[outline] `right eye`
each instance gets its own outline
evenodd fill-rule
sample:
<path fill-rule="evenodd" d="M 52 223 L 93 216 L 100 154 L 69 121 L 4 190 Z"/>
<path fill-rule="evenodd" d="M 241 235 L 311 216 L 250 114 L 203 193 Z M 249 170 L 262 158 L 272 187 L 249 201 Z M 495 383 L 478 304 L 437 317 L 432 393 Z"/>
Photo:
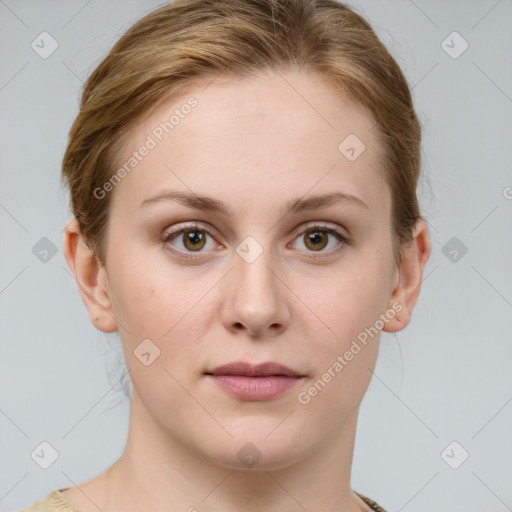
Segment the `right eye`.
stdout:
<path fill-rule="evenodd" d="M 162 242 L 167 246 L 172 246 L 171 251 L 175 253 L 178 257 L 188 259 L 197 258 L 192 253 L 207 252 L 203 250 L 208 242 L 208 237 L 213 240 L 213 237 L 207 229 L 202 227 L 196 222 L 191 224 L 185 225 L 167 232 L 163 235 Z M 178 248 L 170 242 L 179 241 L 182 248 Z"/>

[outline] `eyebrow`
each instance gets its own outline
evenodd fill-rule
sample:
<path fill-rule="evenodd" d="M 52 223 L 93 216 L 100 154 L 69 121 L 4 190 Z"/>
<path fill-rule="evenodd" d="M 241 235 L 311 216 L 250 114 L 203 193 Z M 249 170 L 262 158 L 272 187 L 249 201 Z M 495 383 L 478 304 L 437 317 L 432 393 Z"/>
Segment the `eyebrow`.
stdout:
<path fill-rule="evenodd" d="M 228 216 L 233 216 L 233 212 L 221 201 L 214 198 L 189 192 L 175 191 L 164 191 L 142 201 L 139 208 L 145 206 L 163 201 L 174 201 L 189 207 L 204 211 L 207 211 Z M 285 210 L 289 211 L 293 214 L 297 214 L 309 210 L 324 208 L 337 203 L 341 203 L 352 204 L 369 210 L 368 205 L 361 199 L 355 196 L 341 192 L 333 192 L 304 198 L 299 198 L 289 201 L 285 206 Z"/>

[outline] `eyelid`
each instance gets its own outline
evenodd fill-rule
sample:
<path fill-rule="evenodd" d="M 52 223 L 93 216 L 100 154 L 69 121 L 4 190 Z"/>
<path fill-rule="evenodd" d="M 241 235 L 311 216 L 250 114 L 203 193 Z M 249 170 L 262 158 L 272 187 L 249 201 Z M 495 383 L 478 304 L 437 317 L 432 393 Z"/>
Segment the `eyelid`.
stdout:
<path fill-rule="evenodd" d="M 316 229 L 335 232 L 349 242 L 350 238 L 346 230 L 342 231 L 342 229 L 340 225 L 330 223 L 326 221 L 314 221 L 300 228 L 297 234 L 297 236 L 306 232 Z"/>
<path fill-rule="evenodd" d="M 208 235 L 212 236 L 212 232 L 216 231 L 208 225 L 203 223 L 199 221 L 192 221 L 181 225 L 168 231 L 166 230 L 163 236 L 167 238 L 176 234 L 180 234 L 185 231 L 189 230 L 193 230 L 195 229 L 199 231 L 205 231 Z"/>

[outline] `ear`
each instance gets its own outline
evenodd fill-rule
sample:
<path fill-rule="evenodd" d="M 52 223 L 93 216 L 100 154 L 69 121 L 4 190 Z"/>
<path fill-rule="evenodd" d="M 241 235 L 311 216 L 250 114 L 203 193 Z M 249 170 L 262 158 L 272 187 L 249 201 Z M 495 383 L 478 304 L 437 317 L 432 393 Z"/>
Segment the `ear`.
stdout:
<path fill-rule="evenodd" d="M 388 332 L 396 332 L 405 328 L 409 323 L 413 309 L 419 296 L 423 275 L 424 267 L 430 255 L 431 247 L 428 230 L 428 226 L 424 220 L 420 219 L 415 224 L 413 239 L 404 246 L 402 250 L 402 260 L 400 265 L 397 269 L 395 281 L 395 287 L 388 301 L 388 310 L 394 310 L 395 314 L 394 318 L 385 324 L 382 330 Z"/>
<path fill-rule="evenodd" d="M 69 267 L 73 274 L 83 301 L 88 310 L 90 319 L 94 326 L 104 332 L 113 332 L 118 330 L 117 323 L 114 317 L 109 292 L 106 271 L 90 248 L 84 241 L 77 219 L 73 218 L 65 227 L 64 253 Z"/>

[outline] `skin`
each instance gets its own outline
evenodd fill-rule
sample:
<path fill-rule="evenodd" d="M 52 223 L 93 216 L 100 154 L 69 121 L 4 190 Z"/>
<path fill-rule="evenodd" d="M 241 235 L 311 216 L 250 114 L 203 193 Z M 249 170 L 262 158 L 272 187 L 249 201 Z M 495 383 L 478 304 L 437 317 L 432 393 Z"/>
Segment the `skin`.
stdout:
<path fill-rule="evenodd" d="M 359 407 L 368 386 L 377 360 L 380 332 L 307 404 L 300 404 L 297 394 L 311 387 L 349 347 L 358 334 L 397 304 L 403 309 L 383 326 L 385 332 L 397 332 L 407 326 L 420 291 L 423 270 L 431 250 L 426 222 L 418 220 L 412 241 L 404 247 L 399 268 L 393 261 L 391 239 L 391 192 L 378 172 L 383 152 L 376 139 L 374 121 L 366 111 L 339 96 L 321 77 L 297 71 L 261 74 L 250 80 L 219 78 L 194 87 L 160 106 L 150 117 L 136 126 L 119 160 L 121 164 L 141 145 L 152 130 L 194 95 L 199 104 L 113 190 L 105 266 L 101 266 L 81 236 L 76 220 L 65 229 L 65 255 L 93 324 L 103 332 L 119 331 L 127 367 L 133 383 L 129 435 L 124 453 L 107 471 L 80 485 L 63 491 L 64 496 L 81 511 L 148 510 L 250 511 L 311 512 L 371 510 L 350 488 L 350 475 Z M 234 398 L 205 377 L 204 371 L 235 360 L 282 363 L 306 376 L 290 390 L 270 400 L 255 402 Z M 233 211 L 232 216 L 198 210 L 169 200 L 140 207 L 142 201 L 164 190 L 191 191 L 216 198 Z M 368 208 L 345 202 L 292 215 L 285 207 L 289 200 L 338 190 L 362 198 Z M 161 239 L 167 230 L 196 221 L 211 233 L 198 253 L 182 234 L 164 244 Z M 348 245 L 327 234 L 314 244 L 306 244 L 312 222 L 324 221 L 352 240 Z M 357 159 L 350 162 L 337 147 L 352 132 L 367 146 Z M 132 352 L 147 337 L 159 348 L 160 354 L 149 366 L 144 365 Z M 263 252 L 250 264 L 236 253 L 237 246 L 248 236 L 255 238 Z M 236 453 L 249 441 L 263 454 L 252 468 L 243 465 Z M 172 253 L 169 247 L 196 257 L 192 262 Z"/>

